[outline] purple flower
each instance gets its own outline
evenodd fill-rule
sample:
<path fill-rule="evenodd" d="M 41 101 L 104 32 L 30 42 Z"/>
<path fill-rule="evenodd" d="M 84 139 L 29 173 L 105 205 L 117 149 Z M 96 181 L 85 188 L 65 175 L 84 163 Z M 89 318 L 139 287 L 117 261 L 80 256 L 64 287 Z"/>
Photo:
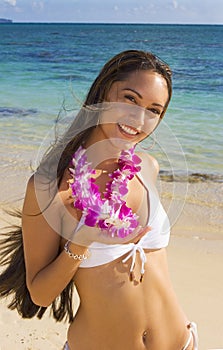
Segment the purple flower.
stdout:
<path fill-rule="evenodd" d="M 85 219 L 85 224 L 88 226 L 92 227 L 96 226 L 98 220 L 99 212 L 92 209 L 93 208 L 88 208 L 87 213 Z"/>
<path fill-rule="evenodd" d="M 85 224 L 92 227 L 97 226 L 102 230 L 106 230 L 109 235 L 114 236 L 124 237 L 133 232 L 138 225 L 138 218 L 126 204 L 123 198 L 128 192 L 128 181 L 132 179 L 141 168 L 137 165 L 140 164 L 141 160 L 134 152 L 134 147 L 128 150 L 122 151 L 118 161 L 119 169 L 115 170 L 110 176 L 111 180 L 106 185 L 106 190 L 102 199 L 98 186 L 95 184 L 95 180 L 92 176 L 96 172 L 91 168 L 91 164 L 87 160 L 85 150 L 80 146 L 72 158 L 70 172 L 73 180 L 69 182 L 74 200 L 74 207 L 78 209 L 82 210 L 82 218 Z"/>

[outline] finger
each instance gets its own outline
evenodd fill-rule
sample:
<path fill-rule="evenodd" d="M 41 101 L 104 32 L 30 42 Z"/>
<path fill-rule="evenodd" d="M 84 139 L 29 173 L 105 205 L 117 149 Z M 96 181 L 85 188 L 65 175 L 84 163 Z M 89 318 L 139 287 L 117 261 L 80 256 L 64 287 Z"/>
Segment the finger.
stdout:
<path fill-rule="evenodd" d="M 147 227 L 138 226 L 136 230 L 132 233 L 125 237 L 124 238 L 116 236 L 113 237 L 109 235 L 109 233 L 105 230 L 101 230 L 97 227 L 91 227 L 84 225 L 79 228 L 79 229 L 74 235 L 71 240 L 75 243 L 80 245 L 89 246 L 91 243 L 96 242 L 113 245 L 111 244 L 116 244 L 137 243 L 149 230 L 150 232 L 151 228 L 147 226 Z"/>
<path fill-rule="evenodd" d="M 147 226 L 148 227 L 141 228 L 140 230 L 134 239 L 133 242 L 136 243 L 151 230 L 151 227 Z"/>

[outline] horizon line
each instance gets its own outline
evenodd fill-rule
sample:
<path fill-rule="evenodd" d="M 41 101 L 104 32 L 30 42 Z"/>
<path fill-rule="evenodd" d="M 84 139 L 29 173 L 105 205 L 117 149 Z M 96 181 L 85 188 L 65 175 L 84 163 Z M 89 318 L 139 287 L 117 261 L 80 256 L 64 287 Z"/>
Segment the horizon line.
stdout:
<path fill-rule="evenodd" d="M 195 23 L 185 22 L 178 22 L 180 23 L 172 22 L 108 22 L 94 21 L 90 22 L 84 21 L 15 21 L 11 19 L 7 19 L 11 21 L 9 22 L 0 22 L 0 24 L 51 24 L 90 24 L 111 25 L 120 25 L 118 24 L 127 25 L 211 25 L 222 26 L 223 24 L 221 23 L 207 23 L 203 22 L 199 23 L 193 22 Z M 5 19 L 3 18 L 2 18 L 0 19 Z"/>

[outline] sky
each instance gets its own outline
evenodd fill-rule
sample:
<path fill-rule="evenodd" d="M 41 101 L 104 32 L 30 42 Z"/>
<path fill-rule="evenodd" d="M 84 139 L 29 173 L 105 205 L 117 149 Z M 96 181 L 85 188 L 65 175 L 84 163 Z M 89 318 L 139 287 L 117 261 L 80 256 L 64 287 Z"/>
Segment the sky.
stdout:
<path fill-rule="evenodd" d="M 130 0 L 40 0 L 0 0 L 0 18 L 6 18 L 11 19 L 15 22 L 81 22 L 124 23 L 161 23 L 194 24 L 223 24 L 223 0 Z"/>

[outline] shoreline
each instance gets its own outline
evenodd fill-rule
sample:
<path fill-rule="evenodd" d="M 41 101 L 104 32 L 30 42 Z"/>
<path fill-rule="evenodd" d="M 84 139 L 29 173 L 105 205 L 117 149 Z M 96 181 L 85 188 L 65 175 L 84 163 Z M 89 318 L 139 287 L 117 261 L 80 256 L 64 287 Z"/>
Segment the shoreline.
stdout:
<path fill-rule="evenodd" d="M 187 173 L 180 172 L 172 174 L 169 171 L 161 170 L 159 174 L 159 176 L 162 181 L 169 182 L 180 182 L 197 183 L 202 182 L 215 183 L 219 183 L 219 184 L 223 183 L 223 175 L 219 173 L 210 173 L 194 172 L 190 171 Z"/>
<path fill-rule="evenodd" d="M 165 122 L 161 124 L 152 140 L 147 140 L 141 145 L 144 149 L 157 159 L 160 165 L 160 179 L 167 182 L 210 182 L 223 183 L 222 166 L 222 153 L 219 149 L 221 131 L 220 127 L 213 133 L 216 137 L 212 143 L 205 139 L 201 145 L 197 144 L 197 140 L 192 138 L 188 143 L 184 138 L 184 130 L 177 129 L 178 119 L 184 111 L 176 107 L 171 112 L 176 118 L 176 126 L 172 125 L 170 117 L 167 114 Z M 55 140 L 55 125 L 58 127 L 56 133 L 63 134 L 65 125 L 70 125 L 80 107 L 73 105 L 71 110 L 67 111 L 59 106 L 54 111 L 48 107 L 44 106 L 38 108 L 35 106 L 28 106 L 24 103 L 23 107 L 18 104 L 7 106 L 7 104 L 0 106 L 0 122 L 5 135 L 2 134 L 0 157 L 1 159 L 1 165 L 4 169 L 7 165 L 14 165 L 13 170 L 17 170 L 16 166 L 23 170 L 33 161 L 40 159 L 39 152 L 41 153 Z M 67 104 L 70 103 L 69 98 L 74 96 L 72 94 L 67 97 Z M 23 161 L 19 161 L 22 155 Z M 33 129 L 35 129 L 35 133 L 33 135 Z"/>

